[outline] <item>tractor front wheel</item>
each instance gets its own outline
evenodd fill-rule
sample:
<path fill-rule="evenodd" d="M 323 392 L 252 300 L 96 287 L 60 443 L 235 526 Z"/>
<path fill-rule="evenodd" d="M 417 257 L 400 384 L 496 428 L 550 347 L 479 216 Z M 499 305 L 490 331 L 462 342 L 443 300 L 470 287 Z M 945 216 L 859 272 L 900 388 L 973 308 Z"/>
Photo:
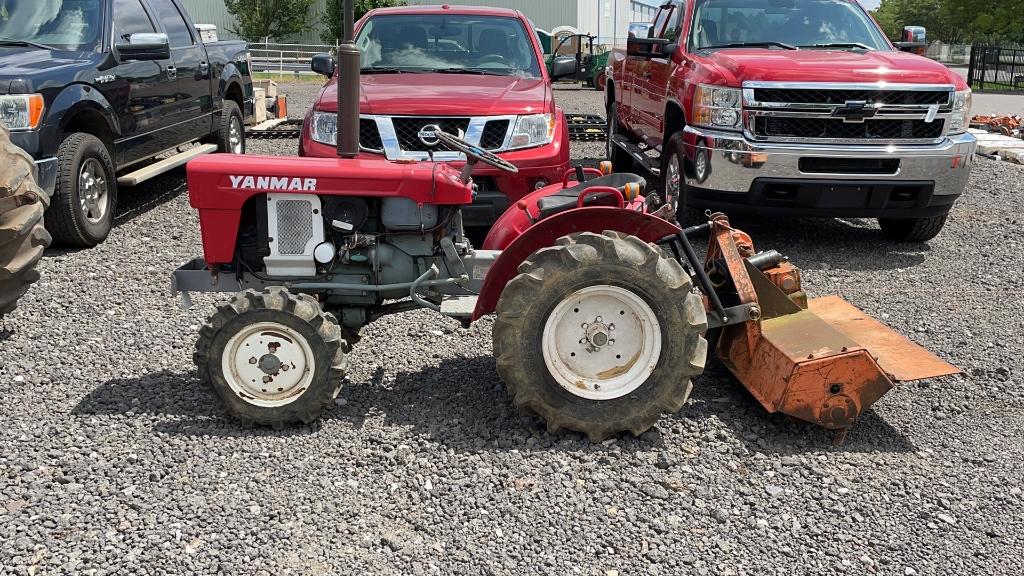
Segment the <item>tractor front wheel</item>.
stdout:
<path fill-rule="evenodd" d="M 517 408 L 535 413 L 545 420 L 550 432 L 573 430 L 586 434 L 593 442 L 627 431 L 639 436 L 656 423 L 662 413 L 680 411 L 692 388 L 691 379 L 703 371 L 708 347 L 703 335 L 708 324 L 701 299 L 691 291 L 691 280 L 679 264 L 636 237 L 607 232 L 603 234 L 584 233 L 560 239 L 558 246 L 538 250 L 520 268 L 520 274 L 507 285 L 499 301 L 493 339 L 498 373 L 507 386 Z"/>
<path fill-rule="evenodd" d="M 335 317 L 324 313 L 316 300 L 305 294 L 293 294 L 282 288 L 269 288 L 261 292 L 250 290 L 237 294 L 229 303 L 222 305 L 201 330 L 194 357 L 200 379 L 220 397 L 229 413 L 244 423 L 269 425 L 278 428 L 297 422 L 309 423 L 315 421 L 333 402 L 339 392 L 347 365 L 347 355 L 350 348 Z"/>

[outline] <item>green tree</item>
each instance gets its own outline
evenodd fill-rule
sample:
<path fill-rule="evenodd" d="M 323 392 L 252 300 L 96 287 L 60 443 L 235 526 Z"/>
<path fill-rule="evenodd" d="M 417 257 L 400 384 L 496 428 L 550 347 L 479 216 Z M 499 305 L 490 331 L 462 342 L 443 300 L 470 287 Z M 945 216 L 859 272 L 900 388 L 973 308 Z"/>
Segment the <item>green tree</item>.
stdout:
<path fill-rule="evenodd" d="M 315 0 L 224 0 L 226 9 L 236 18 L 236 24 L 230 31 L 249 41 L 256 41 L 268 37 L 278 40 L 285 40 L 312 29 L 310 10 Z"/>
<path fill-rule="evenodd" d="M 1024 42 L 1024 7 L 1021 0 L 882 0 L 881 5 L 873 14 L 890 38 L 898 39 L 904 26 L 919 25 L 928 28 L 928 40 L 939 40 L 951 43 L 978 43 L 1011 44 Z"/>
<path fill-rule="evenodd" d="M 342 37 L 342 12 L 343 0 L 327 0 L 323 17 L 323 29 L 321 36 L 323 42 L 333 44 Z M 355 0 L 355 15 L 356 21 L 371 9 L 406 5 L 405 0 Z"/>

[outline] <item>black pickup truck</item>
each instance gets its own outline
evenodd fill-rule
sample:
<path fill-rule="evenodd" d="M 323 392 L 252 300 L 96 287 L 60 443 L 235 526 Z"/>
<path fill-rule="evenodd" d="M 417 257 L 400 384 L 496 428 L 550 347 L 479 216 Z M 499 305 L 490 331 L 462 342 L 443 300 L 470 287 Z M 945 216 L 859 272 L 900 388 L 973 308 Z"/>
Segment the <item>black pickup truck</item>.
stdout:
<path fill-rule="evenodd" d="M 253 91 L 246 43 L 234 41 L 204 43 L 179 0 L 1 0 L 0 5 L 0 122 L 10 130 L 13 143 L 31 154 L 37 163 L 39 184 L 52 198 L 45 222 L 56 243 L 68 246 L 92 246 L 104 241 L 110 230 L 116 208 L 118 185 L 131 185 L 182 163 L 187 158 L 216 148 L 220 152 L 245 153 L 244 119 L 252 112 Z M 170 152 L 181 155 L 181 162 L 153 160 Z M 196 146 L 179 153 L 179 148 L 197 141 L 214 146 Z"/>

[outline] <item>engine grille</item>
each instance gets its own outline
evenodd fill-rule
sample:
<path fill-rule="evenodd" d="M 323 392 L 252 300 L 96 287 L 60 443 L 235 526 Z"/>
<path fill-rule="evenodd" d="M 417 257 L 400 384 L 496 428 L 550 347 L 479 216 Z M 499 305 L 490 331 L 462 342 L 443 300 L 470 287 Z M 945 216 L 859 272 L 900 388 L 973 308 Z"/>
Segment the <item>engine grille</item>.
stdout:
<path fill-rule="evenodd" d="M 480 145 L 485 149 L 490 150 L 495 150 L 501 148 L 504 143 L 508 130 L 510 124 L 509 120 L 493 120 L 487 122 L 482 133 Z"/>
<path fill-rule="evenodd" d="M 306 200 L 279 200 L 277 204 L 277 226 L 278 234 L 277 243 L 279 255 L 303 255 L 307 245 L 314 235 L 313 224 L 313 203 Z"/>
<path fill-rule="evenodd" d="M 393 117 L 393 124 L 400 148 L 404 151 L 424 151 L 428 148 L 420 141 L 418 134 L 420 130 L 429 125 L 438 125 L 444 131 L 455 135 L 464 134 L 468 129 L 470 122 L 469 118 L 431 118 L 421 117 L 417 118 L 399 117 Z"/>
<path fill-rule="evenodd" d="M 754 120 L 754 134 L 761 137 L 839 139 L 846 140 L 910 140 L 933 139 L 941 137 L 944 129 L 944 123 L 938 120 L 930 122 L 911 119 L 870 119 L 860 123 L 849 123 L 839 119 L 759 116 Z"/>
<path fill-rule="evenodd" d="M 375 120 L 373 119 L 364 118 L 360 120 L 360 132 L 359 139 L 360 147 L 367 150 L 376 151 L 382 151 L 384 146 Z"/>
<path fill-rule="evenodd" d="M 754 99 L 760 103 L 774 103 L 828 105 L 843 105 L 848 101 L 865 101 L 870 104 L 913 106 L 929 106 L 934 105 L 947 106 L 951 104 L 952 91 L 874 90 L 850 89 L 816 89 L 760 88 L 754 90 Z"/>

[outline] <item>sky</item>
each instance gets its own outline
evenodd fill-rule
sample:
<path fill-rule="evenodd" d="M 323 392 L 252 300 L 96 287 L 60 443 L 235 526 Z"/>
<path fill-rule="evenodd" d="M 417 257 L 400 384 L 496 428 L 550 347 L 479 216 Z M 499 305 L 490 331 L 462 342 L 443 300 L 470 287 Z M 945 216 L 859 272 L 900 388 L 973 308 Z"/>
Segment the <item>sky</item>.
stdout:
<path fill-rule="evenodd" d="M 870 10 L 873 10 L 877 8 L 881 0 L 860 0 L 861 4 L 866 8 Z"/>

